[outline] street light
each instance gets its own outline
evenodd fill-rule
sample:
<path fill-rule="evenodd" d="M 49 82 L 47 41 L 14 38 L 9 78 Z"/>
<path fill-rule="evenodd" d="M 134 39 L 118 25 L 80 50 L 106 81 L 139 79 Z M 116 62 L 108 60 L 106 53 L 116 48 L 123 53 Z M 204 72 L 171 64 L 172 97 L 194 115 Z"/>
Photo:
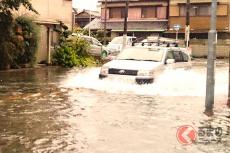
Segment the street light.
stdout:
<path fill-rule="evenodd" d="M 177 24 L 176 23 L 173 27 L 173 28 L 176 32 L 176 43 L 178 40 L 178 33 L 181 27 L 181 25 Z"/>
<path fill-rule="evenodd" d="M 211 19 L 210 30 L 208 34 L 208 54 L 207 69 L 207 73 L 206 88 L 206 92 L 205 107 L 205 111 L 204 113 L 209 116 L 213 115 L 214 96 L 215 77 L 215 69 L 216 51 L 217 36 L 216 25 L 216 16 L 217 4 L 217 0 L 212 0 L 211 11 Z"/>

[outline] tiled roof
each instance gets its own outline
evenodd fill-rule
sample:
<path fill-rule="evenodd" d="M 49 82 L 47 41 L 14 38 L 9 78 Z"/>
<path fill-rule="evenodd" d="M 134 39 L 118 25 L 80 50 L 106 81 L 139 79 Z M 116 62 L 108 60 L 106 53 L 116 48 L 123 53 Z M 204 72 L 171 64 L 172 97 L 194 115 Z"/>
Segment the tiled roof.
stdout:
<path fill-rule="evenodd" d="M 76 15 L 78 15 L 85 12 L 85 13 L 90 14 L 93 16 L 98 17 L 100 17 L 101 14 L 97 11 L 94 11 L 86 10 L 85 9 L 83 10 L 79 12 L 78 11 Z"/>
<path fill-rule="evenodd" d="M 141 21 L 143 22 L 137 21 L 131 21 L 126 25 L 128 26 L 127 29 L 129 31 L 166 31 L 167 29 L 167 21 Z M 83 28 L 87 29 L 89 28 L 93 30 L 103 29 L 104 25 L 101 21 L 101 19 L 99 18 L 97 18 L 95 19 Z M 108 22 L 106 26 L 108 30 L 117 31 L 122 31 L 124 26 L 123 22 Z"/>
<path fill-rule="evenodd" d="M 102 22 L 101 24 L 101 19 L 99 18 L 95 18 L 95 19 L 85 26 L 84 29 L 89 29 L 89 28 L 93 30 L 93 29 L 97 30 L 98 29 L 102 29 L 103 27 Z"/>

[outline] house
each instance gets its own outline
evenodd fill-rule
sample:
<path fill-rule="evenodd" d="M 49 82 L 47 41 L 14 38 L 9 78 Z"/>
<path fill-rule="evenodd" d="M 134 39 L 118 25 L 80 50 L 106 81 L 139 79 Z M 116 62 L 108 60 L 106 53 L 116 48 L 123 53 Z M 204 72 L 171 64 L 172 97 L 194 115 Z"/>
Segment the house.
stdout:
<path fill-rule="evenodd" d="M 129 0 L 128 19 L 127 29 L 128 35 L 133 35 L 137 37 L 145 37 L 150 35 L 159 34 L 163 34 L 166 30 L 167 32 L 169 12 L 168 8 L 169 0 Z M 107 0 L 107 10 L 105 7 L 105 0 L 101 0 L 101 19 L 96 19 L 86 26 L 85 28 L 89 28 L 93 30 L 103 29 L 105 22 L 105 16 L 107 16 L 106 21 L 106 26 L 108 31 L 112 38 L 116 36 L 123 35 L 124 24 L 125 8 L 126 4 L 124 0 Z"/>
<path fill-rule="evenodd" d="M 37 58 L 36 58 L 38 63 L 49 63 L 51 62 L 51 58 L 54 48 L 55 44 L 57 44 L 58 36 L 58 34 L 53 30 L 56 28 L 60 28 L 60 22 L 63 22 L 71 31 L 72 27 L 72 0 L 55 0 L 55 5 L 53 0 L 31 0 L 32 5 L 39 14 L 32 14 L 27 10 L 22 8 L 20 11 L 20 15 L 26 14 L 27 15 L 34 16 L 32 17 L 36 20 L 33 22 L 36 22 L 40 27 L 40 43 L 39 48 L 37 54 Z"/>
<path fill-rule="evenodd" d="M 85 10 L 80 11 L 82 12 L 76 12 L 74 15 L 74 25 L 75 27 L 79 27 L 83 28 L 90 22 L 96 18 L 100 17 L 100 16 L 99 12 L 95 11 Z"/>
<path fill-rule="evenodd" d="M 198 38 L 196 39 L 203 38 L 207 38 L 207 34 L 210 28 L 211 7 L 211 4 L 212 0 L 190 0 L 190 22 L 191 34 L 191 38 Z M 186 14 L 186 1 L 188 0 L 170 0 L 169 26 L 170 30 L 173 30 L 173 26 L 176 25 L 181 25 L 181 30 L 182 34 L 185 30 Z M 221 32 L 221 37 L 226 34 L 223 33 L 229 32 L 230 28 L 229 11 L 229 1 L 227 0 L 218 0 L 217 13 L 217 29 L 220 34 Z"/>
<path fill-rule="evenodd" d="M 207 56 L 208 44 L 208 32 L 210 28 L 211 10 L 211 4 L 212 0 L 190 0 L 190 18 L 189 16 L 190 22 L 190 39 L 191 37 L 190 43 L 192 48 L 194 52 L 193 51 L 194 56 L 202 57 Z M 217 52 L 217 56 L 223 57 L 228 56 L 229 48 L 229 44 L 228 43 L 230 39 L 230 11 L 229 13 L 230 4 L 229 0 L 217 0 L 217 27 L 218 37 Z M 180 25 L 179 36 L 182 40 L 184 38 L 186 18 L 186 4 L 187 0 L 170 0 L 169 11 L 169 28 L 167 36 L 171 37 L 175 37 L 175 30 L 172 28 L 176 25 Z"/>

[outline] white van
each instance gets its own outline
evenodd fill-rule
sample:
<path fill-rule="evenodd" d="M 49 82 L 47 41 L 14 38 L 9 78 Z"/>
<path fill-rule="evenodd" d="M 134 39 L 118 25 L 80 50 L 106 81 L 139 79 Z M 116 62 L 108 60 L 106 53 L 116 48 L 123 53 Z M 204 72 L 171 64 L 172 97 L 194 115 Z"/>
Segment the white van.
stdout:
<path fill-rule="evenodd" d="M 103 53 L 107 53 L 106 48 L 106 47 L 101 44 L 96 38 L 84 35 L 73 33 L 71 37 L 70 35 L 69 38 L 67 40 L 71 41 L 72 39 L 81 38 L 87 41 L 90 45 L 90 49 L 87 51 L 93 56 L 98 57 L 102 56 Z M 107 56 L 106 54 L 105 56 Z"/>
<path fill-rule="evenodd" d="M 113 38 L 113 39 L 107 46 L 108 55 L 109 54 L 117 53 L 121 52 L 122 48 L 123 40 L 123 36 L 121 36 L 117 37 Z M 131 47 L 133 42 L 136 41 L 137 38 L 132 36 L 127 36 L 126 43 L 126 48 Z"/>

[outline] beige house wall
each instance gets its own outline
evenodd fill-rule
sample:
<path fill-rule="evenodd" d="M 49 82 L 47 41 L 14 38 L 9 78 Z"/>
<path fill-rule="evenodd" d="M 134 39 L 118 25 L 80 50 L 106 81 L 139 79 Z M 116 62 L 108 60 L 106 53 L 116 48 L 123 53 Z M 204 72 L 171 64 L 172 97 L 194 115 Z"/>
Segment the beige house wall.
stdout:
<path fill-rule="evenodd" d="M 72 26 L 72 1 L 70 0 L 32 0 L 31 2 L 34 7 L 39 13 L 37 20 L 40 21 L 63 21 L 71 30 Z"/>
<path fill-rule="evenodd" d="M 37 52 L 37 56 L 36 58 L 38 63 L 43 62 L 50 63 L 51 61 L 52 54 L 54 50 L 54 46 L 58 39 L 57 38 L 57 34 L 54 30 L 55 27 L 59 26 L 59 21 L 61 21 L 67 26 L 68 26 L 69 30 L 72 30 L 72 0 L 31 0 L 32 5 L 39 14 L 36 14 L 23 8 L 18 12 L 15 13 L 16 16 L 23 15 L 27 15 L 32 16 L 35 20 L 35 21 L 40 27 L 40 41 L 39 48 Z"/>
<path fill-rule="evenodd" d="M 37 58 L 37 62 L 39 62 L 47 60 L 47 49 L 48 51 L 47 44 L 47 31 L 46 26 L 42 25 L 40 25 L 40 43 L 39 48 L 38 50 L 36 60 Z"/>

